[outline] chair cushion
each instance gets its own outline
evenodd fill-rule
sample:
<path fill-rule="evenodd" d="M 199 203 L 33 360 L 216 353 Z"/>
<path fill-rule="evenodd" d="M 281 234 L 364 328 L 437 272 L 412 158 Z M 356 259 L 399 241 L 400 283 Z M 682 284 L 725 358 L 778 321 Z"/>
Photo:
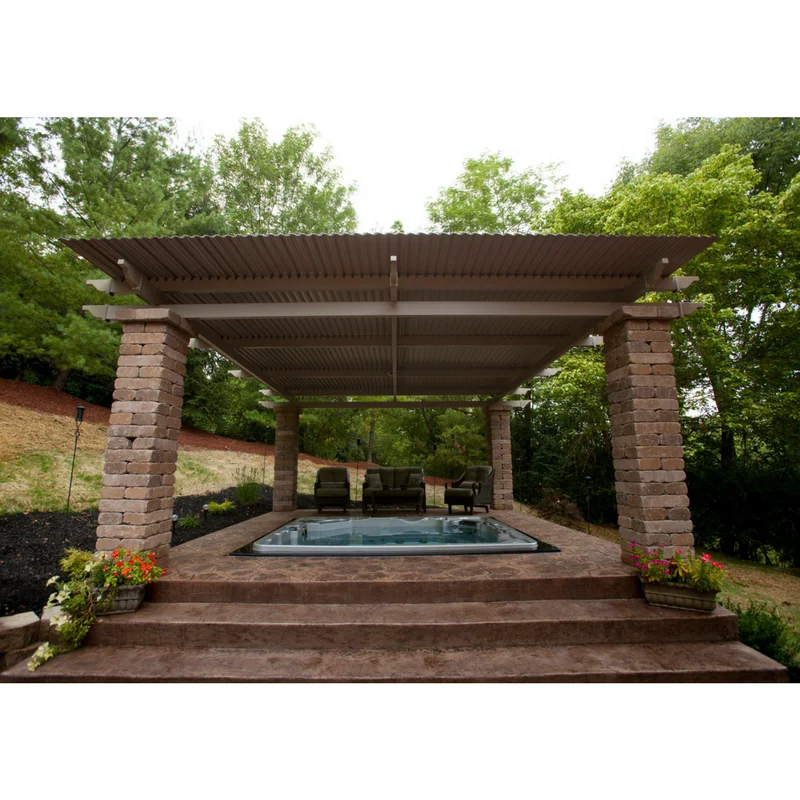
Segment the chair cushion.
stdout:
<path fill-rule="evenodd" d="M 325 483 L 334 482 L 341 484 L 347 483 L 349 479 L 348 470 L 342 467 L 323 467 L 318 470 L 317 477 L 317 482 L 321 484 Z"/>
<path fill-rule="evenodd" d="M 472 487 L 466 488 L 462 487 L 450 487 L 445 490 L 445 501 L 447 502 L 448 498 L 471 498 L 473 494 Z"/>
<path fill-rule="evenodd" d="M 341 489 L 345 490 L 346 488 L 341 481 L 334 481 L 326 482 L 324 481 L 319 484 L 320 488 L 327 489 Z"/>
<path fill-rule="evenodd" d="M 344 487 L 340 487 L 338 488 L 318 488 L 315 492 L 315 497 L 320 498 L 329 498 L 336 497 L 343 498 L 348 496 L 348 490 Z"/>
<path fill-rule="evenodd" d="M 408 477 L 407 485 L 409 489 L 421 488 L 423 485 L 423 475 L 420 473 L 410 473 Z"/>
<path fill-rule="evenodd" d="M 372 474 L 368 473 L 365 477 L 365 483 L 367 488 L 372 489 L 382 489 L 383 485 L 379 474 L 373 473 Z"/>

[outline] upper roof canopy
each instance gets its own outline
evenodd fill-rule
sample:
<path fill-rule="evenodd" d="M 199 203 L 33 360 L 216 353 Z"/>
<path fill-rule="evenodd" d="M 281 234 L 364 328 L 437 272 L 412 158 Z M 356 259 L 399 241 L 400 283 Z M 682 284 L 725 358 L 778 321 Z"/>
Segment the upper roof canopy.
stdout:
<path fill-rule="evenodd" d="M 161 237 L 62 241 L 113 279 L 93 283 L 106 292 L 137 295 L 154 305 L 169 307 L 184 318 L 203 340 L 284 397 L 433 395 L 502 397 L 542 370 L 566 350 L 585 341 L 599 321 L 650 291 L 678 291 L 695 280 L 670 276 L 715 241 L 715 237 L 653 236 L 449 234 L 348 234 L 336 235 Z M 113 319 L 115 305 L 93 311 Z"/>

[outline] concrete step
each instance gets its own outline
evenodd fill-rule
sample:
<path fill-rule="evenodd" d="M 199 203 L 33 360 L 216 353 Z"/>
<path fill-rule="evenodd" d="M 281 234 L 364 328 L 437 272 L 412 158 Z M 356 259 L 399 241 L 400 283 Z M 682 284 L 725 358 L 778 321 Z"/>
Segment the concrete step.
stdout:
<path fill-rule="evenodd" d="M 387 575 L 384 579 L 302 580 L 295 576 L 286 580 L 214 580 L 192 574 L 184 578 L 170 577 L 148 586 L 147 601 L 162 603 L 228 603 L 309 604 L 426 603 L 521 601 L 556 599 L 621 599 L 643 597 L 636 575 L 594 575 L 523 578 L 494 577 L 489 573 L 483 573 L 479 578 L 401 579 Z"/>
<path fill-rule="evenodd" d="M 395 604 L 277 604 L 187 603 L 173 604 L 145 603 L 136 613 L 100 618 L 91 631 L 87 644 L 111 646 L 201 647 L 293 649 L 379 649 L 497 647 L 577 644 L 730 641 L 737 640 L 737 618 L 723 607 L 710 614 L 651 606 L 641 599 L 623 600 L 556 600 L 481 603 Z"/>
<path fill-rule="evenodd" d="M 468 649 L 350 650 L 301 649 L 277 650 L 231 648 L 131 647 L 88 646 L 52 659 L 32 674 L 23 663 L 0 675 L 0 681 L 85 682 L 786 682 L 787 670 L 767 657 L 737 642 L 708 643 L 616 644 Z"/>

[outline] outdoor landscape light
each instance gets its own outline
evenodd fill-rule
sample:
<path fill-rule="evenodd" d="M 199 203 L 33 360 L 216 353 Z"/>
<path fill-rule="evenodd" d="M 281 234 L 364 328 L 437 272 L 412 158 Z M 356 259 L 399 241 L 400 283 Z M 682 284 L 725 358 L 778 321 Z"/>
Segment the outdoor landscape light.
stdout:
<path fill-rule="evenodd" d="M 74 436 L 74 444 L 71 471 L 70 475 L 67 500 L 65 513 L 69 513 L 69 509 L 71 496 L 71 489 L 73 481 L 74 470 L 78 439 L 80 435 L 80 426 L 83 420 L 84 416 L 85 407 L 79 405 L 76 408 L 76 426 Z"/>
<path fill-rule="evenodd" d="M 176 527 L 176 526 L 178 519 L 179 518 L 177 514 L 173 514 L 172 517 L 172 532 L 174 535 Z"/>
<path fill-rule="evenodd" d="M 436 471 L 436 452 L 438 448 L 438 443 L 433 443 L 432 447 L 434 455 L 434 471 Z M 435 476 L 436 475 L 432 476 L 434 481 L 433 485 L 434 493 L 433 503 L 433 507 L 436 507 L 436 489 Z"/>
<path fill-rule="evenodd" d="M 203 519 L 205 523 L 209 509 L 209 508 L 208 504 L 204 504 L 202 507 Z"/>

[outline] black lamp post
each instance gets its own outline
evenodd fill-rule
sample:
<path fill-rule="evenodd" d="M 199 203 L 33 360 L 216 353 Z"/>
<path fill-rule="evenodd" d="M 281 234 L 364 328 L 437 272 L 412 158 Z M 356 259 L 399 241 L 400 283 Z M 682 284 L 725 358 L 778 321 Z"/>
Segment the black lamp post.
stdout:
<path fill-rule="evenodd" d="M 436 454 L 438 447 L 438 443 L 433 443 L 432 447 L 434 456 L 434 472 L 438 471 L 437 470 L 436 463 Z M 435 481 L 436 477 L 434 474 L 434 482 L 433 486 L 434 490 L 433 506 L 436 507 L 436 485 Z"/>
<path fill-rule="evenodd" d="M 71 469 L 66 507 L 66 513 L 69 513 L 71 494 L 76 456 L 77 445 L 80 434 L 80 429 L 84 416 L 85 407 L 81 406 L 76 406 L 76 426 L 74 436 L 74 445 Z"/>
<path fill-rule="evenodd" d="M 359 468 L 360 453 L 361 443 L 361 438 L 357 436 L 356 440 L 357 450 L 357 459 L 356 463 L 357 469 L 356 495 L 356 504 L 358 507 L 359 487 L 360 483 L 359 478 L 360 473 Z"/>

